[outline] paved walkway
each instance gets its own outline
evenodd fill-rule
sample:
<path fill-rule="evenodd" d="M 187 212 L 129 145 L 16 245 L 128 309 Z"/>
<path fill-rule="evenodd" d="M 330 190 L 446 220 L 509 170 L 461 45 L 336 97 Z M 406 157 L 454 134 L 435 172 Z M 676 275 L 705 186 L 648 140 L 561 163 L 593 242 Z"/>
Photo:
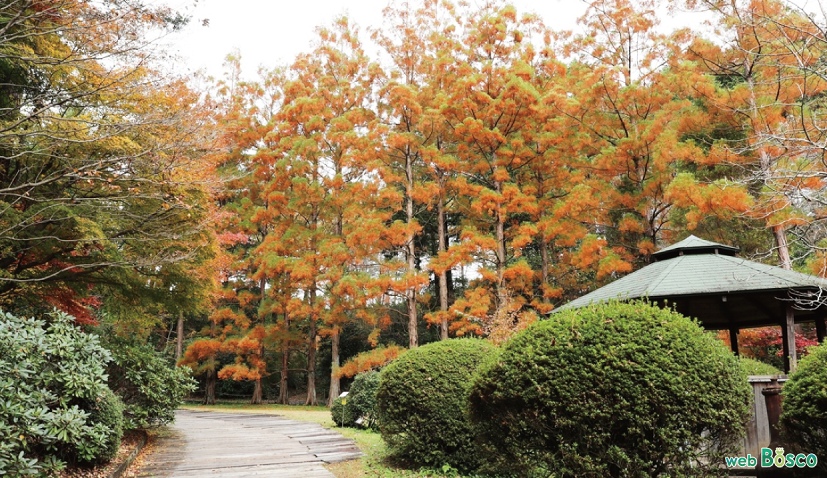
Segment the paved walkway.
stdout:
<path fill-rule="evenodd" d="M 182 477 L 214 477 L 231 478 L 264 477 L 329 478 L 334 477 L 322 464 L 349 460 L 360 457 L 361 453 L 352 441 L 317 424 L 300 422 L 273 415 L 241 413 L 231 413 L 178 410 L 171 435 L 156 442 L 155 449 L 145 460 L 138 476 L 171 478 Z"/>

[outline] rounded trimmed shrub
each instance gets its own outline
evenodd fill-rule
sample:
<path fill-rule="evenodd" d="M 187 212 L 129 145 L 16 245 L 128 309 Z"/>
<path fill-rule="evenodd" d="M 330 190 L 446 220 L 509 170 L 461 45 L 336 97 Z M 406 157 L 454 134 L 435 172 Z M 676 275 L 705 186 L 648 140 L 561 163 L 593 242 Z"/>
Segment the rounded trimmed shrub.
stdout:
<path fill-rule="evenodd" d="M 692 320 L 677 313 L 641 302 L 615 303 L 559 312 L 518 334 L 503 346 L 498 360 L 485 363 L 479 370 L 470 391 L 469 414 L 479 433 L 487 470 L 504 476 L 607 477 L 670 476 L 719 476 L 723 457 L 734 452 L 734 441 L 741 436 L 748 415 L 749 385 L 737 359 L 718 339 L 707 333 Z"/>
<path fill-rule="evenodd" d="M 355 427 L 356 418 L 354 415 L 352 407 L 350 405 L 350 393 L 344 397 L 337 397 L 333 402 L 331 409 L 332 418 L 335 424 L 340 427 Z"/>
<path fill-rule="evenodd" d="M 359 374 L 355 377 L 348 396 L 347 404 L 352 408 L 354 415 L 354 425 L 363 428 L 378 429 L 376 408 L 378 387 L 381 379 L 381 373 L 378 371 L 368 371 Z"/>
<path fill-rule="evenodd" d="M 347 396 L 335 399 L 331 408 L 331 412 L 334 422 L 339 426 L 369 428 L 374 429 L 378 428 L 376 420 L 376 396 L 381 374 L 377 371 L 368 371 L 356 375 Z"/>
<path fill-rule="evenodd" d="M 740 365 L 747 375 L 783 375 L 783 372 L 772 365 L 762 362 L 758 360 L 744 357 L 740 357 Z"/>
<path fill-rule="evenodd" d="M 495 351 L 494 345 L 480 339 L 452 339 L 429 344 L 410 350 L 383 369 L 377 393 L 377 406 L 379 427 L 382 437 L 395 457 L 419 466 L 440 467 L 448 465 L 463 471 L 476 468 L 480 456 L 474 445 L 474 435 L 465 413 L 467 393 L 471 378 L 478 365 Z"/>
<path fill-rule="evenodd" d="M 798 362 L 798 368 L 784 385 L 782 390 L 783 402 L 781 421 L 786 439 L 791 440 L 797 452 L 815 453 L 819 460 L 818 469 L 823 473 L 827 472 L 827 345 L 823 344 L 809 349 L 809 354 Z"/>

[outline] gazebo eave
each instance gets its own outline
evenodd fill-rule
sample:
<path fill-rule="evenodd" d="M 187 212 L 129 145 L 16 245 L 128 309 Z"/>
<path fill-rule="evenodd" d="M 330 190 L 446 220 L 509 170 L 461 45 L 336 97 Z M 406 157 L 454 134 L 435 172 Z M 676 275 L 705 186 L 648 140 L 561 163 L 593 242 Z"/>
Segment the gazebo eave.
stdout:
<path fill-rule="evenodd" d="M 786 372 L 796 368 L 795 323 L 815 322 L 819 343 L 825 340 L 825 320 L 827 308 L 820 300 L 811 300 L 806 307 L 808 293 L 820 299 L 821 292 L 827 290 L 827 280 L 814 276 L 734 257 L 738 248 L 690 237 L 659 252 L 658 261 L 568 303 L 556 310 L 562 310 L 615 300 L 645 299 L 661 306 L 670 306 L 684 315 L 696 318 L 705 328 L 715 330 L 729 330 L 733 351 L 738 354 L 737 336 L 740 329 L 767 326 L 781 326 Z"/>

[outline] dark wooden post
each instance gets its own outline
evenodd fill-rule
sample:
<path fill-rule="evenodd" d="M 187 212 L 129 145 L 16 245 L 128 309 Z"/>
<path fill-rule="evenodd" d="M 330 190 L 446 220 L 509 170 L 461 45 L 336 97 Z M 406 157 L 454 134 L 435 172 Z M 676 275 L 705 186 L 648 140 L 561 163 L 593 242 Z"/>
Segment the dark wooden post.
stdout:
<path fill-rule="evenodd" d="M 761 391 L 765 398 L 765 403 L 771 438 L 768 447 L 774 448 L 780 444 L 780 433 L 778 427 L 780 416 L 782 409 L 782 398 L 781 394 L 782 388 L 776 379 L 773 379 L 770 386 Z"/>
<path fill-rule="evenodd" d="M 738 335 L 739 329 L 733 326 L 729 329 L 731 349 L 736 356 L 739 356 Z"/>
<path fill-rule="evenodd" d="M 817 313 L 815 321 L 817 338 L 819 344 L 823 343 L 825 338 L 827 328 L 825 322 L 825 312 L 820 310 Z"/>
<path fill-rule="evenodd" d="M 788 374 L 794 372 L 797 367 L 797 361 L 795 341 L 794 312 L 791 304 L 786 304 L 785 309 L 785 319 L 782 325 L 782 339 L 785 373 Z"/>
<path fill-rule="evenodd" d="M 789 347 L 787 329 L 783 323 L 781 326 L 782 336 L 782 349 L 784 369 L 784 374 L 790 374 Z"/>

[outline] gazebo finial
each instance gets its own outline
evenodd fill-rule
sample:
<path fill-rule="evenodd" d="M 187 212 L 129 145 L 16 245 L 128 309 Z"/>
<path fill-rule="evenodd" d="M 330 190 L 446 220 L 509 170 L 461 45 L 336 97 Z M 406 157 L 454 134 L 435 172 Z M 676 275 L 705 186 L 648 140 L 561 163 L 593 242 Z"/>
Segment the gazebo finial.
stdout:
<path fill-rule="evenodd" d="M 705 240 L 693 235 L 691 235 L 681 241 L 670 246 L 664 248 L 653 254 L 653 258 L 657 261 L 660 261 L 687 254 L 721 254 L 731 256 L 735 256 L 740 250 L 740 248 Z"/>

